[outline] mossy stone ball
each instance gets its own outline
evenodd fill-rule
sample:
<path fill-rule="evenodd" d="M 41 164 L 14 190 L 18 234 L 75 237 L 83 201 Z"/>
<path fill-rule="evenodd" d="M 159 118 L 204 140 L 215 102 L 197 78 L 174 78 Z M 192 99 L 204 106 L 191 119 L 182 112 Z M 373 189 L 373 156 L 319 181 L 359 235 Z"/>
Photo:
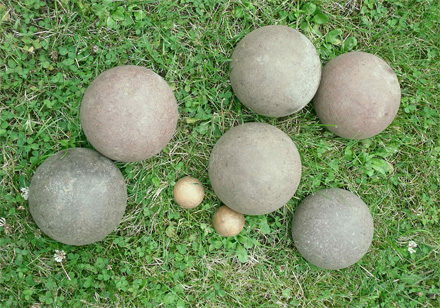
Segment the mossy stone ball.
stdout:
<path fill-rule="evenodd" d="M 37 169 L 31 181 L 29 192 L 29 204 L 31 215 L 40 229 L 51 238 L 62 243 L 72 245 L 86 245 L 102 240 L 118 226 L 126 208 L 127 198 L 127 191 L 124 179 L 119 169 L 107 158 L 93 150 L 82 148 L 75 148 L 61 151 L 48 158 Z"/>
<path fill-rule="evenodd" d="M 320 191 L 304 199 L 294 213 L 292 224 L 292 234 L 295 245 L 302 256 L 308 261 L 318 267 L 326 269 L 340 269 L 348 267 L 357 262 L 365 255 L 371 244 L 374 231 L 373 219 L 367 206 L 361 199 L 352 193 L 342 189 L 332 188 Z"/>
<path fill-rule="evenodd" d="M 259 114 L 272 117 L 280 117 L 289 115 L 299 111 L 311 101 L 318 88 L 321 75 L 321 62 L 315 47 L 306 36 L 296 30 L 286 26 L 274 25 L 263 27 L 255 30 L 246 35 L 238 44 L 233 53 L 231 65 L 230 80 L 234 93 L 245 106 Z"/>
<path fill-rule="evenodd" d="M 160 152 L 167 144 L 171 140 L 177 124 L 178 113 L 177 102 L 171 89 L 163 78 L 149 69 L 140 66 L 126 65 L 116 67 L 103 72 L 90 84 L 85 93 L 81 104 L 80 113 L 81 124 L 87 139 L 97 151 L 111 159 L 124 162 L 131 162 L 144 160 Z"/>
<path fill-rule="evenodd" d="M 395 73 L 385 61 L 374 55 L 363 52 L 349 52 L 333 59 L 324 67 L 320 86 L 313 101 L 314 107 L 321 122 L 331 131 L 341 137 L 351 139 L 362 139 L 372 137 L 380 133 L 390 125 L 396 116 L 400 105 L 401 93 L 399 82 Z"/>
<path fill-rule="evenodd" d="M 212 187 L 221 201 L 230 208 L 240 213 L 250 215 L 258 215 L 270 213 L 284 206 L 294 194 L 299 184 L 301 176 L 301 160 L 297 148 L 289 136 L 279 129 L 268 124 L 252 122 L 233 127 L 220 138 L 214 147 L 210 156 L 208 172 Z"/>

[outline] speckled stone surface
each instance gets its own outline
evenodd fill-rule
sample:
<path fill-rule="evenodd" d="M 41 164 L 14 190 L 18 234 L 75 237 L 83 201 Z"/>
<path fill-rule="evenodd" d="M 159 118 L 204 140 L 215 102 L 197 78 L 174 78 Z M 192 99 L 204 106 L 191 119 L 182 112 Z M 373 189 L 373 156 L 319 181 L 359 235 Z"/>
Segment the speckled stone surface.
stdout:
<path fill-rule="evenodd" d="M 363 52 L 351 52 L 339 56 L 330 61 L 323 69 L 321 83 L 313 101 L 314 107 L 319 118 L 323 124 L 328 125 L 327 128 L 338 136 L 351 139 L 362 139 L 374 136 L 386 129 L 393 121 L 399 109 L 401 97 L 400 85 L 396 75 L 388 64 L 377 56 Z"/>
<path fill-rule="evenodd" d="M 87 139 L 97 151 L 111 159 L 126 162 L 131 162 L 144 160 L 158 153 L 165 147 L 172 137 L 176 127 L 178 118 L 177 103 L 173 93 L 165 80 L 157 74 L 147 68 L 136 66 L 127 65 L 113 68 L 102 73 L 91 83 L 85 93 L 81 104 L 80 113 L 81 124 Z"/>
<path fill-rule="evenodd" d="M 127 193 L 125 181 L 119 169 L 107 158 L 93 150 L 82 148 L 74 148 L 56 153 L 41 164 L 36 171 L 32 179 L 29 190 L 29 205 L 31 214 L 39 228 L 48 236 L 62 243 L 73 245 L 84 245 L 100 241 L 116 228 L 124 214 L 127 201 Z"/>
<path fill-rule="evenodd" d="M 236 95 L 244 105 L 259 114 L 275 117 L 287 116 L 300 110 L 310 102 L 318 89 L 321 75 L 321 62 L 314 45 L 300 32 L 287 26 L 273 25 L 257 29 L 246 35 L 238 44 L 232 56 L 230 78 L 232 87 Z"/>
<path fill-rule="evenodd" d="M 292 224 L 292 234 L 295 245 L 303 257 L 308 261 L 316 266 L 326 269 L 341 269 L 350 266 L 358 261 L 365 255 L 371 244 L 374 231 L 373 219 L 366 204 L 359 198 L 351 192 L 341 189 L 332 188 L 320 191 L 308 197 L 299 205 L 294 214 Z"/>
<path fill-rule="evenodd" d="M 263 123 L 247 123 L 232 128 L 219 139 L 211 154 L 209 164 L 209 175 L 212 187 L 221 201 L 230 208 L 240 213 L 251 215 L 257 215 L 270 213 L 284 206 L 294 194 L 299 184 L 301 176 L 301 160 L 297 149 L 290 137 L 276 127 Z"/>

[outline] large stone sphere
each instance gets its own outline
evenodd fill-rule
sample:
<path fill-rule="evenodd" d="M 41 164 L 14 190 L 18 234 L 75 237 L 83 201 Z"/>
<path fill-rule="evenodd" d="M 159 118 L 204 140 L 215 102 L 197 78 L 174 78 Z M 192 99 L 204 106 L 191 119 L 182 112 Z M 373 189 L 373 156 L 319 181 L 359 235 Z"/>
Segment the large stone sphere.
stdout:
<path fill-rule="evenodd" d="M 32 179 L 29 190 L 29 205 L 31 214 L 39 228 L 50 237 L 65 244 L 74 245 L 84 245 L 100 241 L 116 228 L 124 214 L 127 201 L 127 191 L 123 176 L 117 167 L 107 158 L 92 150 L 83 148 L 73 148 L 56 153 L 41 164 L 36 171 Z"/>
<path fill-rule="evenodd" d="M 299 184 L 301 175 L 301 160 L 297 149 L 290 137 L 276 127 L 263 123 L 248 123 L 232 128 L 219 139 L 212 152 L 209 163 L 209 175 L 212 187 L 221 201 L 230 208 L 242 214 L 255 215 L 266 214 L 274 211 L 285 205 L 294 194 Z"/>
<path fill-rule="evenodd" d="M 334 188 L 322 190 L 306 198 L 297 208 L 293 217 L 292 226 L 292 232 L 294 243 L 298 250 L 305 259 L 316 266 L 326 269 L 341 269 L 349 266 L 357 262 L 365 255 L 371 244 L 374 230 L 373 219 L 366 204 L 359 198 L 351 192 L 341 189 Z"/>
<path fill-rule="evenodd" d="M 235 94 L 244 105 L 255 112 L 266 116 L 277 117 L 287 116 L 300 110 L 311 101 L 318 88 L 321 75 L 321 62 L 316 50 L 312 43 L 302 34 L 298 31 L 289 27 L 275 25 L 277 26 L 266 26 L 255 30 L 248 34 L 240 41 L 232 55 L 230 78 L 232 87 Z"/>
<path fill-rule="evenodd" d="M 85 93 L 81 104 L 80 115 L 82 127 L 89 142 L 102 154 L 114 160 L 126 162 L 140 161 L 148 158 L 160 152 L 171 139 L 176 128 L 178 115 L 176 100 L 172 91 L 166 82 L 158 75 L 152 71 L 143 67 L 126 65 L 115 67 L 100 74 L 90 85 Z"/>
<path fill-rule="evenodd" d="M 377 56 L 363 52 L 351 52 L 339 56 L 330 61 L 323 69 L 321 83 L 314 99 L 314 107 L 319 118 L 326 127 L 335 134 L 344 138 L 355 139 L 363 139 L 377 135 L 389 126 L 398 112 L 401 96 L 401 92 L 398 80 L 395 74 L 388 64 Z"/>

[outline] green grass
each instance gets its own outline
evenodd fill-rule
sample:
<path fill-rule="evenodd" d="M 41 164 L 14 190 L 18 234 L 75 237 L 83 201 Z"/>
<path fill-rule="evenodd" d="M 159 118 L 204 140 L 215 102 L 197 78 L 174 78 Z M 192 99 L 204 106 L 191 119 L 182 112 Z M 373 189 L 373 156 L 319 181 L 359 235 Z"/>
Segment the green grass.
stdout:
<path fill-rule="evenodd" d="M 440 307 L 439 227 L 440 121 L 440 5 L 436 0 L 380 1 L 369 0 L 333 1 L 318 0 L 306 5 L 304 1 L 217 1 L 213 0 L 149 1 L 77 1 L 4 0 L 0 6 L 0 186 L 0 217 L 4 219 L 0 228 L 0 307 L 365 307 Z M 41 233 L 33 221 L 21 190 L 28 187 L 35 169 L 49 156 L 63 148 L 90 147 L 80 127 L 78 109 L 85 89 L 101 71 L 123 64 L 143 65 L 160 74 L 172 87 L 179 104 L 180 118 L 175 137 L 160 154 L 146 161 L 127 164 L 117 163 L 127 180 L 129 196 L 127 211 L 118 229 L 101 242 L 83 247 L 75 247 L 57 243 Z M 315 45 L 324 64 L 339 54 L 352 50 L 360 50 L 376 54 L 389 63 L 398 76 L 402 91 L 401 109 L 392 125 L 378 136 L 360 141 L 340 139 L 321 126 L 311 104 L 297 114 L 276 120 L 259 116 L 242 106 L 233 93 L 228 79 L 229 59 L 236 45 L 242 37 L 258 26 L 284 24 L 301 30 Z M 210 151 L 220 136 L 232 126 L 251 121 L 263 121 L 279 127 L 294 140 L 302 156 L 303 176 L 297 193 L 285 207 L 270 215 L 247 217 L 245 229 L 235 238 L 220 238 L 211 226 L 212 215 L 221 203 L 210 187 L 207 169 Z M 296 206 L 310 193 L 328 187 L 346 188 L 357 194 L 369 205 L 376 227 L 372 246 L 363 259 L 349 268 L 336 271 L 321 270 L 307 263 L 296 250 L 290 236 L 290 221 Z M 172 200 L 172 190 L 175 182 L 186 174 L 199 178 L 205 184 L 206 196 L 202 206 L 190 211 L 180 209 Z M 55 262 L 53 255 L 58 248 L 68 255 L 62 263 Z M 409 240 L 419 244 L 412 255 L 408 251 Z"/>

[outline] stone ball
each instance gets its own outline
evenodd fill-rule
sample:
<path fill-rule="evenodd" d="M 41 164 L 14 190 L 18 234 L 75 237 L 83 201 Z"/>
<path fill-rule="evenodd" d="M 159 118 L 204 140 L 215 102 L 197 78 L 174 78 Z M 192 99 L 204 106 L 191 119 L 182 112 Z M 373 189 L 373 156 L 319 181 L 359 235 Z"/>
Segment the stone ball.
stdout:
<path fill-rule="evenodd" d="M 82 148 L 74 148 L 58 152 L 43 162 L 37 169 L 31 181 L 29 192 L 29 204 L 31 215 L 40 229 L 51 238 L 62 243 L 72 245 L 86 245 L 102 240 L 118 226 L 126 208 L 127 198 L 127 191 L 124 179 L 119 169 L 107 158 L 93 150 Z"/>
<path fill-rule="evenodd" d="M 349 52 L 333 59 L 324 67 L 320 86 L 313 101 L 314 107 L 321 122 L 331 131 L 341 137 L 351 139 L 362 139 L 374 136 L 386 129 L 396 117 L 400 104 L 401 92 L 397 76 L 386 62 L 377 56 L 363 52 Z"/>
<path fill-rule="evenodd" d="M 173 196 L 177 204 L 183 208 L 187 209 L 191 209 L 196 207 L 201 204 L 204 198 L 204 190 L 203 185 L 198 179 L 188 176 L 187 176 L 178 180 L 174 187 L 173 192 Z"/>
<path fill-rule="evenodd" d="M 371 245 L 374 229 L 373 220 L 367 205 L 358 197 L 352 193 L 342 189 L 333 188 L 320 191 L 308 197 L 299 205 L 294 214 L 292 224 L 292 234 L 295 245 L 302 256 L 308 261 L 318 267 L 326 269 L 340 269 L 348 267 L 360 260 L 365 254 Z"/>
<path fill-rule="evenodd" d="M 102 73 L 90 84 L 85 93 L 81 104 L 80 113 L 81 125 L 88 140 L 97 151 L 111 159 L 124 162 L 131 162 L 144 160 L 160 152 L 171 139 L 177 125 L 178 111 L 176 100 L 171 89 L 164 79 L 149 69 L 138 66 L 127 65 L 113 68 Z"/>
<path fill-rule="evenodd" d="M 277 117 L 287 116 L 299 111 L 311 101 L 317 91 L 321 76 L 321 62 L 314 45 L 300 32 L 287 26 L 273 25 L 257 29 L 248 34 L 240 41 L 232 55 L 230 78 L 233 91 L 241 102 L 247 107 L 255 112 L 266 116 Z"/>
<path fill-rule="evenodd" d="M 294 143 L 289 136 L 277 128 L 268 124 L 255 122 L 241 125 L 232 128 L 221 137 L 213 148 L 210 158 L 208 171 L 212 187 L 221 201 L 230 208 L 240 213 L 250 215 L 257 215 L 270 213 L 284 206 L 294 194 L 299 184 L 301 176 L 301 162 L 299 153 Z"/>

